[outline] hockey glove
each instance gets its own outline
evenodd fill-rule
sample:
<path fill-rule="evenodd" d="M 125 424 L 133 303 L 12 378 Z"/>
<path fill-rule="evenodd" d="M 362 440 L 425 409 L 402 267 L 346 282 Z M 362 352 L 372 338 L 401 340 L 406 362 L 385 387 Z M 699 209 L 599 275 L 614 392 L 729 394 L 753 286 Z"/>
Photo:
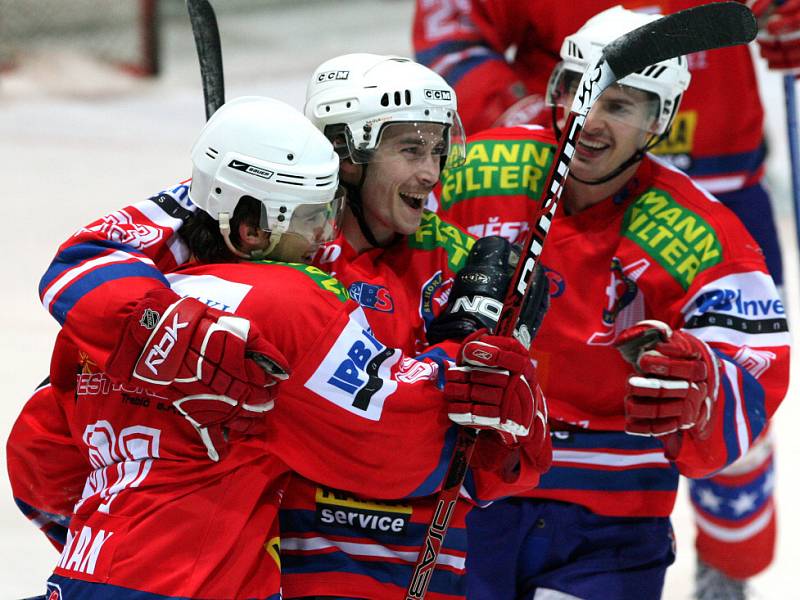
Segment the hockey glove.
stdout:
<path fill-rule="evenodd" d="M 628 378 L 627 393 L 624 401 L 626 429 L 629 434 L 662 437 L 668 458 L 674 459 L 679 451 L 684 431 L 700 440 L 708 439 L 712 416 L 719 390 L 721 364 L 709 347 L 701 340 L 684 331 L 674 331 L 662 321 L 644 320 L 622 332 L 614 343 L 622 355 L 637 371 Z"/>
<path fill-rule="evenodd" d="M 181 298 L 166 287 L 148 292 L 125 321 L 121 337 L 107 364 L 107 372 L 111 377 L 163 393 L 172 398 L 179 398 L 172 403 L 198 432 L 211 460 L 218 460 L 225 446 L 226 428 L 246 435 L 264 432 L 264 414 L 273 408 L 279 382 L 289 377 L 285 358 L 274 346 L 263 338 L 248 320 L 212 308 L 192 298 Z"/>
<path fill-rule="evenodd" d="M 537 382 L 535 369 L 525 347 L 512 338 L 487 335 L 485 331 L 479 331 L 467 338 L 459 349 L 457 357 L 457 365 L 447 371 L 444 391 L 449 419 L 460 425 L 496 431 L 506 446 L 514 448 L 523 443 L 541 444 L 547 434 L 547 412 L 545 400 Z"/>
<path fill-rule="evenodd" d="M 518 251 L 507 241 L 500 236 L 489 236 L 477 240 L 472 248 L 464 266 L 457 275 L 447 305 L 441 314 L 428 326 L 427 337 L 430 345 L 446 340 L 461 340 L 482 328 L 494 331 L 501 312 L 509 283 L 519 257 Z M 533 275 L 532 287 L 529 300 L 523 308 L 520 320 L 528 334 L 523 342 L 528 346 L 539 327 L 549 304 L 549 282 L 539 266 Z"/>
<path fill-rule="evenodd" d="M 771 0 L 756 0 L 750 4 L 750 8 L 759 21 L 760 29 L 757 39 L 760 47 L 761 56 L 766 60 L 770 69 L 791 71 L 796 74 L 800 72 L 800 0 L 787 0 L 782 3 Z"/>

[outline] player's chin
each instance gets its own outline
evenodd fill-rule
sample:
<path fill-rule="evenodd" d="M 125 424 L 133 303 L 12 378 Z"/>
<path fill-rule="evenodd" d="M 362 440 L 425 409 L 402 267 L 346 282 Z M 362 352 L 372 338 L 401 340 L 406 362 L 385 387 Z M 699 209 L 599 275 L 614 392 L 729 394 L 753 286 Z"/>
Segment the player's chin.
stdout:
<path fill-rule="evenodd" d="M 415 215 L 411 214 L 403 216 L 395 220 L 395 232 L 402 235 L 413 235 L 420 228 L 422 213 L 420 209 L 419 214 Z"/>

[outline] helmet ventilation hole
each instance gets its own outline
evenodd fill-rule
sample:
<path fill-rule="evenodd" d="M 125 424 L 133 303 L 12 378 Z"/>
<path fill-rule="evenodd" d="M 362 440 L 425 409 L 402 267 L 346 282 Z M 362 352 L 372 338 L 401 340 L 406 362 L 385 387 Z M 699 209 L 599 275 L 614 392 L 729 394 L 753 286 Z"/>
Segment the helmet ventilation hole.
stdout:
<path fill-rule="evenodd" d="M 389 97 L 387 93 L 384 93 L 381 98 L 380 102 L 383 107 L 389 106 Z"/>

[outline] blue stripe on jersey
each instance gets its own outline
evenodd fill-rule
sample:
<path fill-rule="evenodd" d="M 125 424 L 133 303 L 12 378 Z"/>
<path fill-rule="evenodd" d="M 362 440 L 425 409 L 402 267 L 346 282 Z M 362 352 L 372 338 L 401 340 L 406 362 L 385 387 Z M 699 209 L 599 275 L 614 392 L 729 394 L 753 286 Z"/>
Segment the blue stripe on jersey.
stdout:
<path fill-rule="evenodd" d="M 729 357 L 720 352 L 714 350 L 715 355 L 721 360 L 733 364 L 741 376 L 742 382 L 741 397 L 743 404 L 746 418 L 750 428 L 749 441 L 752 442 L 762 432 L 766 425 L 765 393 L 762 387 L 754 377 Z M 723 415 L 723 436 L 727 453 L 725 465 L 730 464 L 740 457 L 741 453 L 739 442 L 736 415 L 736 402 L 733 392 L 732 385 L 737 385 L 737 381 L 731 382 L 726 376 L 721 377 L 723 399 L 725 404 Z"/>
<path fill-rule="evenodd" d="M 663 451 L 663 445 L 658 439 L 651 437 L 630 435 L 622 431 L 607 431 L 603 432 L 586 430 L 587 431 L 554 431 L 551 436 L 553 449 L 597 450 L 610 449 L 622 451 L 631 450 L 637 450 L 641 451 L 654 450 Z"/>
<path fill-rule="evenodd" d="M 567 490 L 620 491 L 677 491 L 679 474 L 674 465 L 658 468 L 632 468 L 621 470 L 601 470 L 578 467 L 568 467 L 554 466 L 540 478 L 538 489 Z"/>
<path fill-rule="evenodd" d="M 166 596 L 108 584 L 89 582 L 61 576 L 53 574 L 48 580 L 47 585 L 48 594 L 56 590 L 60 592 L 58 597 L 71 600 L 107 600 L 111 598 L 118 600 L 160 600 L 171 599 L 190 600 L 183 596 Z M 281 600 L 280 594 L 272 594 L 263 600 Z"/>
<path fill-rule="evenodd" d="M 57 300 L 51 305 L 50 312 L 62 326 L 65 322 L 69 312 L 78 301 L 89 292 L 105 283 L 118 279 L 138 277 L 150 278 L 158 281 L 168 288 L 169 284 L 162 273 L 154 267 L 136 260 L 134 263 L 114 263 L 100 267 L 83 275 L 61 292 Z"/>
<path fill-rule="evenodd" d="M 463 60 L 458 61 L 442 75 L 451 86 L 455 85 L 470 71 L 487 61 L 493 60 L 505 63 L 504 55 L 486 50 L 488 51 L 475 56 L 470 56 Z M 473 41 L 457 41 L 455 42 L 444 42 L 422 52 L 416 54 L 416 60 L 429 67 L 438 59 L 444 56 L 461 52 L 474 48 L 481 47 Z"/>
<path fill-rule="evenodd" d="M 79 244 L 70 247 L 58 253 L 51 263 L 41 280 L 39 286 L 39 292 L 40 298 L 53 281 L 66 271 L 87 260 L 98 257 L 110 250 L 119 250 L 135 256 L 146 256 L 132 247 L 109 240 L 99 240 L 94 242 Z"/>
<path fill-rule="evenodd" d="M 46 536 L 63 546 L 66 544 L 67 533 L 70 520 L 70 516 L 59 515 L 39 510 L 34 507 L 15 497 L 14 501 L 23 514 L 29 519 L 34 522 Z"/>
<path fill-rule="evenodd" d="M 691 168 L 683 170 L 691 176 L 710 176 L 738 172 L 752 172 L 758 169 L 764 161 L 766 154 L 766 147 L 763 143 L 755 150 L 730 155 L 696 158 L 693 157 Z"/>
<path fill-rule="evenodd" d="M 305 537 L 310 534 L 324 537 L 333 536 L 339 539 L 351 538 L 354 543 L 362 543 L 366 539 L 385 546 L 399 546 L 419 547 L 425 537 L 429 523 L 407 522 L 405 532 L 391 533 L 373 529 L 366 531 L 345 525 L 321 523 L 316 518 L 317 511 L 310 509 L 283 509 L 279 511 L 281 534 L 285 537 Z M 443 548 L 463 553 L 467 552 L 467 543 L 466 530 L 462 528 L 449 527 L 444 541 Z M 387 507 L 387 516 L 410 516 L 392 512 L 390 507 Z M 330 504 L 330 508 L 342 508 Z M 316 509 L 329 507 L 327 505 Z"/>
<path fill-rule="evenodd" d="M 742 376 L 742 384 L 744 399 L 745 409 L 750 428 L 751 440 L 756 440 L 765 428 L 767 423 L 767 418 L 765 402 L 765 393 L 763 388 L 757 380 L 745 369 L 737 365 Z"/>
<path fill-rule="evenodd" d="M 25 516 L 30 518 L 31 514 L 35 513 L 40 516 L 45 518 L 49 521 L 68 528 L 71 517 L 69 516 L 46 512 L 39 509 L 15 497 L 14 500 L 17 506 Z"/>
<path fill-rule="evenodd" d="M 429 496 L 435 493 L 442 483 L 454 451 L 457 434 L 457 425 L 453 424 L 447 431 L 437 467 L 434 470 L 421 485 L 406 497 L 416 497 Z"/>
<path fill-rule="evenodd" d="M 413 565 L 383 562 L 355 560 L 344 552 L 336 551 L 323 554 L 302 554 L 296 555 L 283 550 L 281 554 L 281 570 L 284 575 L 331 574 L 352 574 L 366 576 L 382 583 L 398 586 L 398 594 L 402 594 L 412 576 Z M 428 590 L 430 592 L 460 596 L 466 596 L 466 577 L 447 570 L 435 568 Z"/>
<path fill-rule="evenodd" d="M 725 467 L 741 456 L 736 427 L 736 402 L 730 382 L 726 376 L 721 376 L 721 383 L 722 388 L 721 393 L 722 397 L 717 401 L 724 400 L 723 416 L 722 420 L 723 424 L 723 439 L 725 444 L 726 452 Z"/>
<path fill-rule="evenodd" d="M 774 475 L 774 466 L 771 459 L 766 469 L 752 481 L 744 485 L 729 485 L 714 479 L 707 479 L 689 480 L 691 501 L 700 512 L 731 521 L 740 521 L 745 520 L 761 510 L 772 496 L 773 489 L 772 482 Z M 741 502 L 748 497 L 751 502 Z"/>
<path fill-rule="evenodd" d="M 458 53 L 477 45 L 474 41 L 461 40 L 463 41 L 446 41 L 435 45 L 424 51 L 415 53 L 415 60 L 424 65 L 430 67 L 438 58 L 452 54 Z"/>
<path fill-rule="evenodd" d="M 505 63 L 503 55 L 490 53 L 470 57 L 455 64 L 447 73 L 447 81 L 452 86 L 456 85 L 459 81 L 471 71 L 486 62 L 493 61 L 497 61 Z"/>

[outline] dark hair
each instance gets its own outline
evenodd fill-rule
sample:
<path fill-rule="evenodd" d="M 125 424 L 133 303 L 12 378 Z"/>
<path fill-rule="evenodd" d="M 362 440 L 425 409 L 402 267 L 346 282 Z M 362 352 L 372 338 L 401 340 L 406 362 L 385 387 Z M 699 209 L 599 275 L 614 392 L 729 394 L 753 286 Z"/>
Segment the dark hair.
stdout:
<path fill-rule="evenodd" d="M 197 260 L 204 263 L 236 262 L 238 258 L 229 250 L 219 229 L 219 222 L 203 210 L 198 209 L 187 219 L 179 230 L 179 234 Z M 230 224 L 231 228 L 230 237 L 231 243 L 237 247 L 242 243 L 238 232 L 239 224 L 243 222 L 253 226 L 258 226 L 260 219 L 261 203 L 253 197 L 243 196 L 235 208 Z"/>

